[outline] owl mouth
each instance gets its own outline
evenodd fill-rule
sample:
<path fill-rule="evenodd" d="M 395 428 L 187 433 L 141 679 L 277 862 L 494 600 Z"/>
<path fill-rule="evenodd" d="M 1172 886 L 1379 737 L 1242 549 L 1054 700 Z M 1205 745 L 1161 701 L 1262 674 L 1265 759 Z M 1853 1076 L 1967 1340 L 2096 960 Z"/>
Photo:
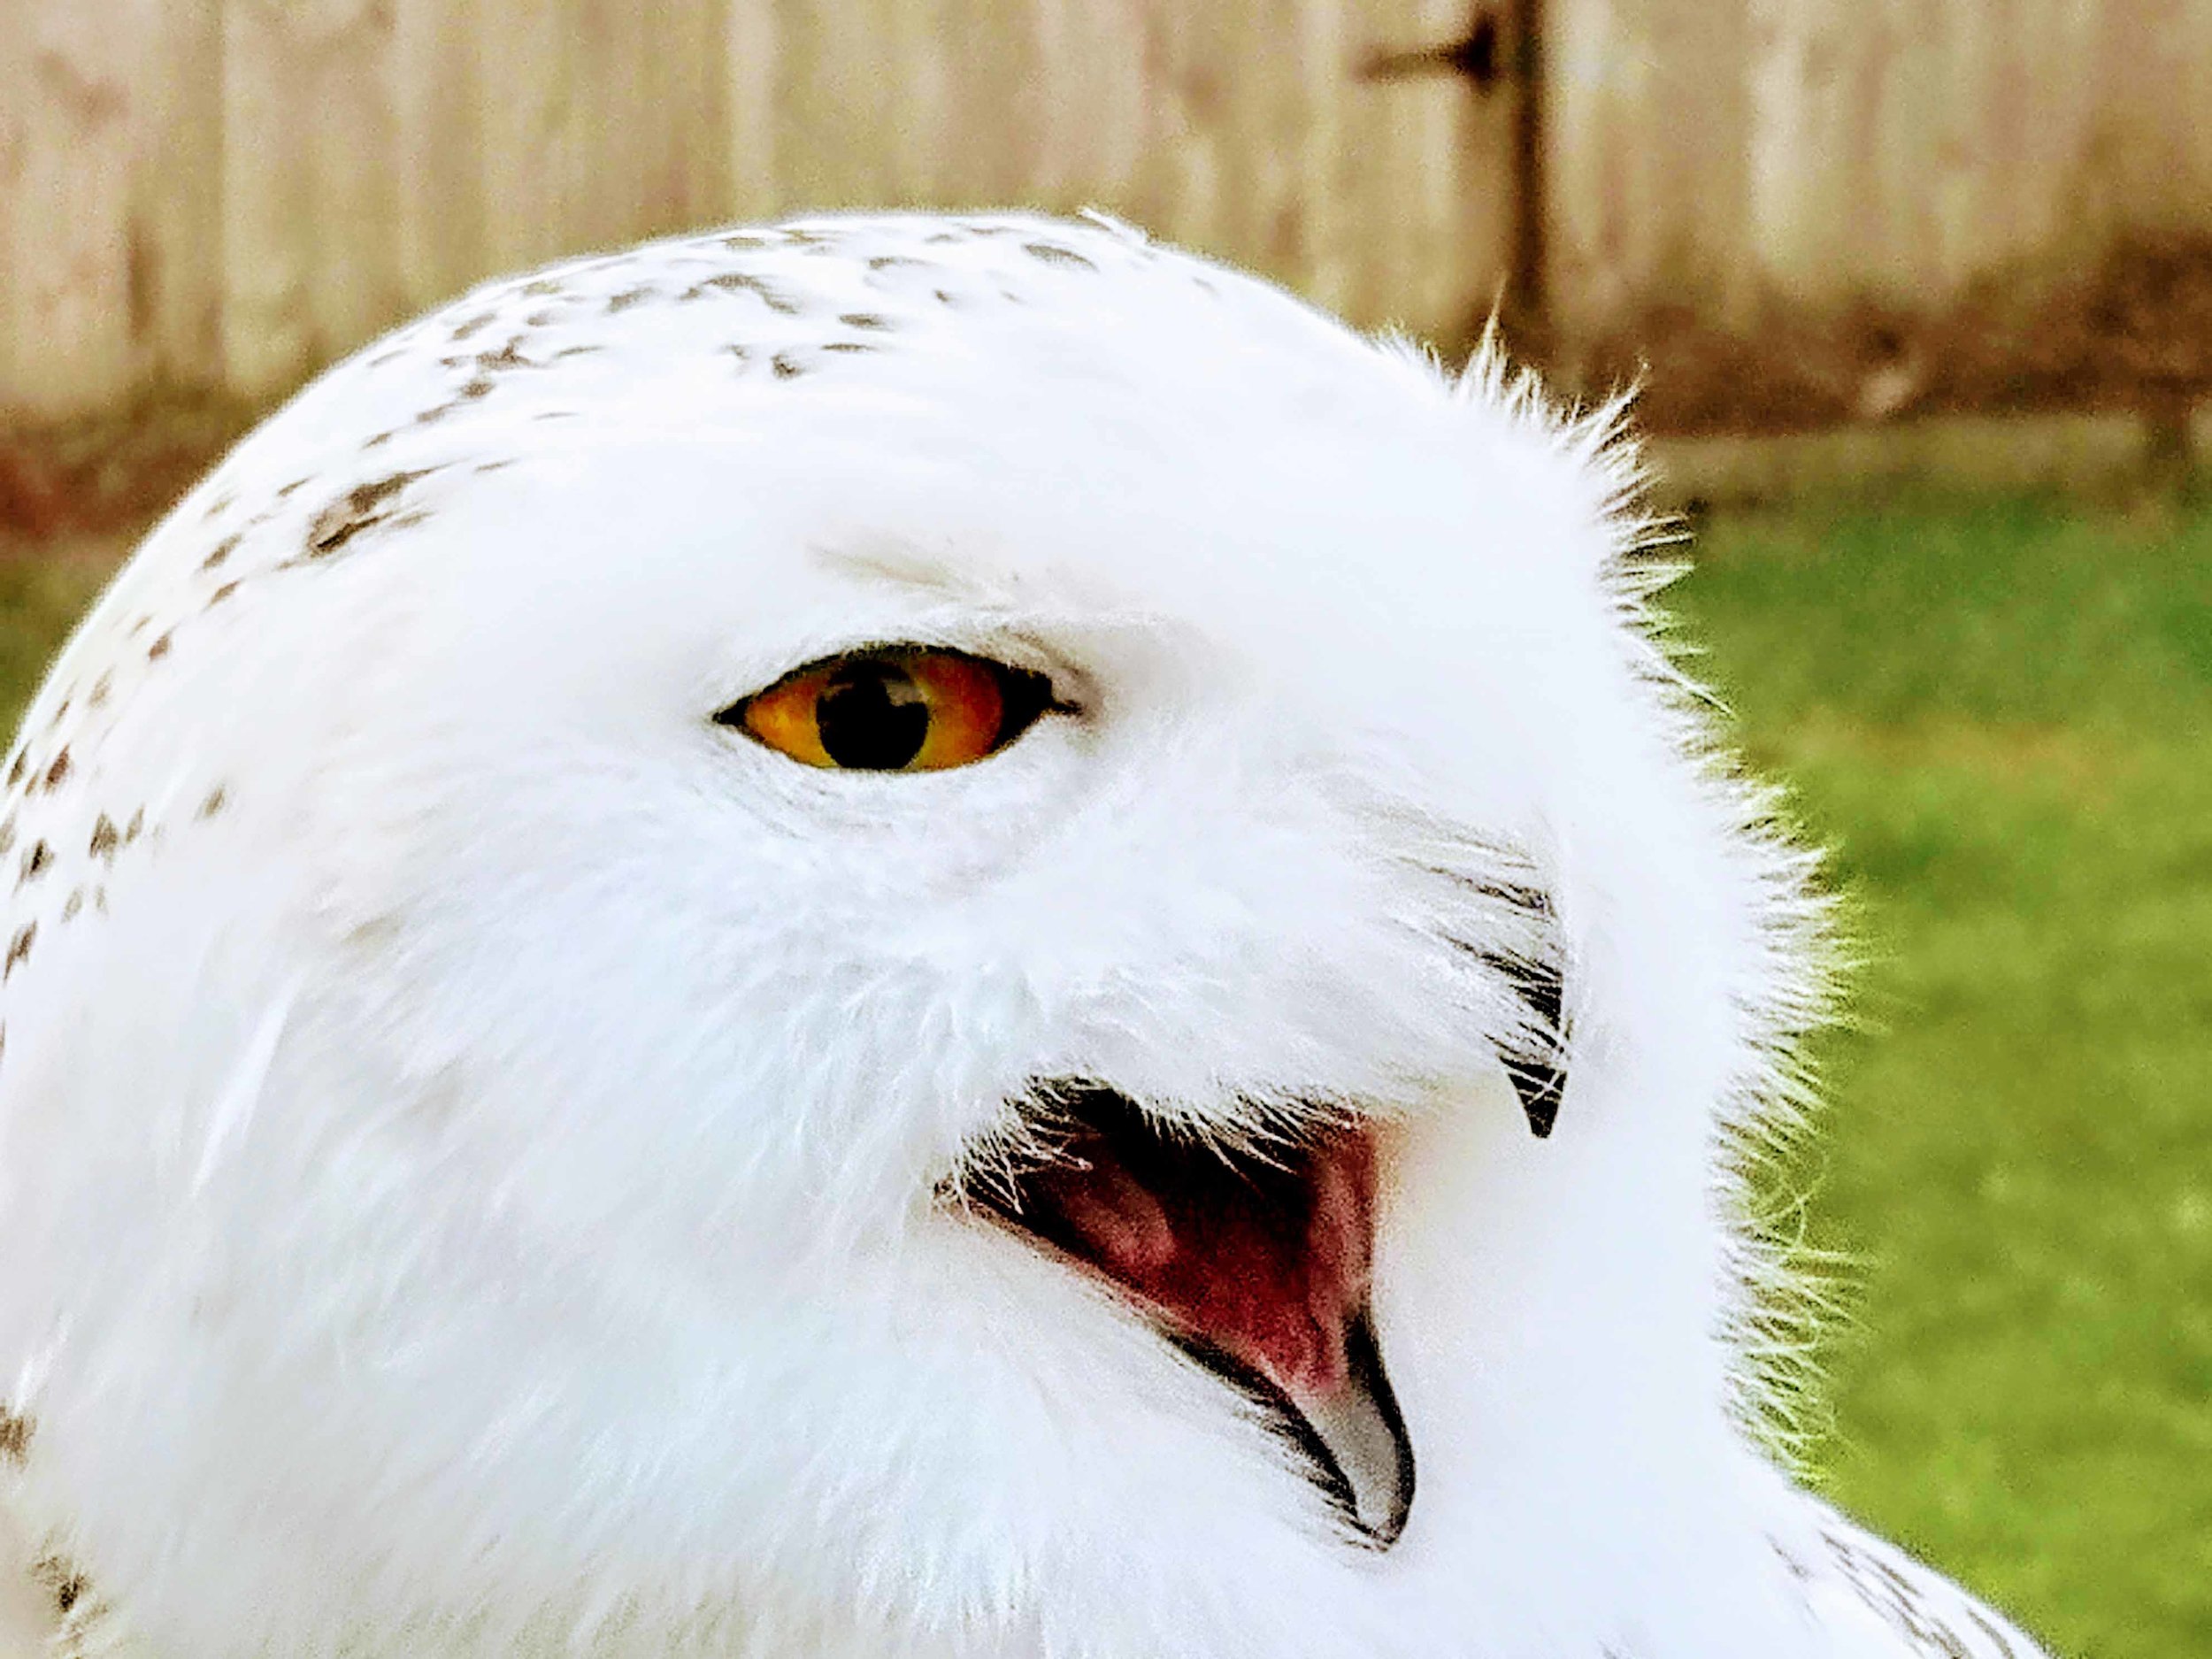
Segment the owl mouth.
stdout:
<path fill-rule="evenodd" d="M 1122 1094 L 1087 1083 L 1044 1086 L 1037 1125 L 1056 1155 L 1005 1179 L 978 1183 L 971 1194 L 988 1213 L 1050 1254 L 1103 1279 L 1133 1301 L 1167 1341 L 1250 1402 L 1298 1454 L 1315 1485 L 1366 1544 L 1386 1549 L 1403 1530 L 1414 1492 L 1414 1457 L 1370 1317 L 1369 1288 L 1373 1252 L 1375 1159 L 1371 1136 L 1354 1126 L 1246 1151 L 1171 1133 Z"/>

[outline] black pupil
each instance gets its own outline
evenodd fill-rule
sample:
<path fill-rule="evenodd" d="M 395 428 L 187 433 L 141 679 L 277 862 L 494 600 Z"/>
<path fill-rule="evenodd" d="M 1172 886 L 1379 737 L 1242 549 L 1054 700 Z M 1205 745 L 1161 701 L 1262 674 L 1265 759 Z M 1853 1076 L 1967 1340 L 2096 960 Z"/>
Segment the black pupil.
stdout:
<path fill-rule="evenodd" d="M 925 695 L 910 673 L 897 663 L 878 659 L 850 663 L 837 670 L 816 705 L 818 729 L 824 750 L 841 768 L 871 770 L 898 770 L 910 764 L 920 751 L 927 734 L 931 714 Z"/>

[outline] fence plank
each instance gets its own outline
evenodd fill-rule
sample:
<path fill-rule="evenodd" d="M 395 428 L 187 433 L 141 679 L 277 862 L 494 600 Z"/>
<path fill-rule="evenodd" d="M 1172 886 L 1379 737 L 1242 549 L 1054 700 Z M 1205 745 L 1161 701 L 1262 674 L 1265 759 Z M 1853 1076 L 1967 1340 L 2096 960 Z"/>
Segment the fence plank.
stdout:
<path fill-rule="evenodd" d="M 1034 42 L 1037 94 L 1033 104 L 1038 127 L 1038 154 L 1030 182 L 1035 199 L 1065 210 L 1125 199 L 1141 156 L 1147 94 L 1144 56 L 1145 19 L 1138 9 L 1108 0 L 1036 0 Z"/>
<path fill-rule="evenodd" d="M 476 33 L 482 69 L 477 95 L 484 265 L 489 270 L 503 271 L 547 261 L 574 243 L 568 197 L 568 82 L 580 42 L 572 0 L 548 0 L 542 4 L 519 8 L 486 0 Z"/>
<path fill-rule="evenodd" d="M 219 7 L 207 0 L 132 0 L 130 17 L 110 19 L 111 28 L 137 43 L 134 99 L 133 213 L 141 373 L 168 385 L 211 386 L 220 381 L 222 361 L 222 31 Z"/>
<path fill-rule="evenodd" d="M 1548 214 L 1552 264 L 1549 280 L 1557 326 L 1571 336 L 1605 333 L 1662 294 L 1694 295 L 1724 322 L 1745 318 L 1758 289 L 1745 265 L 1751 156 L 1750 17 L 1744 0 L 1548 0 Z M 1790 5 L 1798 0 L 1756 0 L 1762 5 Z"/>
<path fill-rule="evenodd" d="M 125 399 L 139 383 L 140 349 L 135 334 L 144 297 L 134 283 L 134 69 L 140 37 L 130 26 L 74 0 L 19 0 L 0 27 L 0 85 L 10 89 L 0 104 L 0 372 L 8 403 L 34 414 L 66 415 Z"/>
<path fill-rule="evenodd" d="M 779 16 L 780 62 L 777 142 L 780 184 L 794 208 L 832 208 L 877 200 L 886 192 L 895 141 L 890 116 L 892 73 L 885 42 L 886 0 L 787 0 Z"/>
<path fill-rule="evenodd" d="M 486 117 L 498 93 L 487 81 L 488 60 L 498 62 L 498 54 L 485 36 L 485 0 L 396 0 L 394 60 L 397 98 L 396 157 L 400 185 L 400 265 L 409 308 L 424 308 L 460 290 L 485 271 L 491 259 L 487 200 L 492 182 L 483 175 Z"/>
<path fill-rule="evenodd" d="M 224 351 L 227 384 L 241 396 L 265 399 L 294 385 L 319 363 L 365 340 L 407 308 L 403 265 L 391 12 L 382 0 L 228 0 L 224 31 Z"/>
<path fill-rule="evenodd" d="M 752 220 L 772 217 L 784 201 L 779 179 L 777 86 L 781 71 L 777 0 L 728 0 L 722 60 L 727 115 L 727 212 L 732 219 Z"/>

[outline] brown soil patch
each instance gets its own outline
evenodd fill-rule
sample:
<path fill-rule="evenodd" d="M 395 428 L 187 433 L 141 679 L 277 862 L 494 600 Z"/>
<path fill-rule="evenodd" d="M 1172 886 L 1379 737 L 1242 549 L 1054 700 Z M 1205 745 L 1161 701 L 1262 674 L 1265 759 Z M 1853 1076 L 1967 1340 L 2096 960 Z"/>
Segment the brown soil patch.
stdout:
<path fill-rule="evenodd" d="M 1789 433 L 1925 413 L 2135 410 L 2178 427 L 2189 404 L 2212 395 L 2212 238 L 2172 239 L 2120 246 L 2084 278 L 2063 281 L 2014 273 L 1980 283 L 1946 311 L 1922 312 L 1867 301 L 1818 316 L 1775 305 L 1758 325 L 1739 334 L 1717 332 L 1690 306 L 1654 308 L 1630 327 L 1572 353 L 1576 365 L 1564 377 L 1587 396 L 1631 381 L 1640 383 L 1639 419 L 1648 431 L 1670 434 Z"/>
<path fill-rule="evenodd" d="M 250 426 L 254 412 L 242 405 L 204 398 L 171 397 L 142 403 L 119 414 L 50 426 L 0 426 L 0 540 L 42 541 L 55 537 L 109 534 L 142 526 L 168 507 Z"/>

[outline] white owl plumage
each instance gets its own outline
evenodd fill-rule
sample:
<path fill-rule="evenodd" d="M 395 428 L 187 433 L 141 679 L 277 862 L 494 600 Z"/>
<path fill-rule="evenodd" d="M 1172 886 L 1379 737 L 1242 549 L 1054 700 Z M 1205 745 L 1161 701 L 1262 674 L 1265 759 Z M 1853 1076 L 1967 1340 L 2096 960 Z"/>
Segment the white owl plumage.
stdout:
<path fill-rule="evenodd" d="M 1796 1489 L 1759 1448 L 1755 1331 L 1774 1271 L 1736 1221 L 1731 1149 L 1790 1104 L 1783 1056 L 1817 1007 L 1817 907 L 1644 630 L 1632 456 L 1610 414 L 1567 421 L 1487 351 L 1455 380 L 1409 349 L 1365 342 L 1267 286 L 1099 221 L 910 216 L 818 219 L 664 243 L 488 286 L 341 364 L 245 442 L 152 535 L 58 660 L 8 762 L 4 852 L 17 861 L 0 996 L 0 1362 L 16 1641 L 183 1659 L 250 1654 L 913 1655 L 913 1659 L 1787 1659 L 2034 1655 L 1996 1615 Z M 1033 723 L 979 764 L 922 773 L 802 766 L 725 717 L 799 668 L 892 649 L 955 654 L 1050 687 Z"/>

